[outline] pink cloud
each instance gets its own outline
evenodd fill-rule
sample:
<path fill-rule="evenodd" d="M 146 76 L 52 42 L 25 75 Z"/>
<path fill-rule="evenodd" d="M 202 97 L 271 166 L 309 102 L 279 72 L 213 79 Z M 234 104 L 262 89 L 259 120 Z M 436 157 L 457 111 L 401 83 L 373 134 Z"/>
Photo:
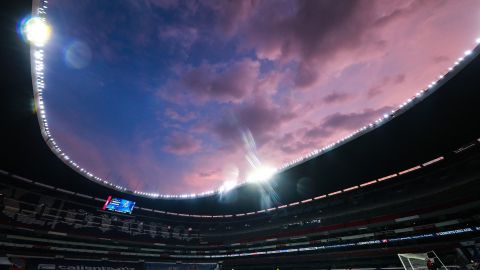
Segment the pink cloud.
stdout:
<path fill-rule="evenodd" d="M 176 121 L 184 122 L 188 122 L 196 118 L 198 116 L 193 112 L 188 112 L 184 114 L 180 114 L 180 113 L 170 108 L 167 108 L 164 114 L 169 118 Z"/>
<path fill-rule="evenodd" d="M 394 76 L 387 76 L 383 78 L 376 84 L 368 89 L 367 94 L 368 97 L 371 98 L 381 94 L 382 93 L 387 90 L 394 86 L 401 84 L 405 81 L 406 75 L 404 74 L 398 74 Z"/>
<path fill-rule="evenodd" d="M 186 100 L 191 94 L 194 98 L 189 102 L 206 102 L 211 100 L 225 103 L 228 102 L 240 102 L 254 90 L 259 76 L 259 62 L 248 59 L 245 59 L 237 62 L 220 65 L 215 65 L 203 64 L 198 67 L 182 70 L 179 81 L 171 81 L 159 92 L 159 96 L 167 100 L 175 102 L 181 102 Z"/>
<path fill-rule="evenodd" d="M 177 155 L 186 155 L 191 154 L 196 152 L 201 149 L 201 144 L 200 140 L 194 138 L 192 135 L 184 133 L 177 132 L 173 132 L 167 138 L 166 143 L 163 148 L 164 151 Z"/>
<path fill-rule="evenodd" d="M 313 145 L 311 141 L 300 141 L 296 140 L 296 141 L 289 142 L 285 144 L 279 146 L 282 151 L 282 152 L 295 156 L 305 151 L 311 150 L 311 149 Z M 288 161 L 288 158 L 287 160 L 284 161 Z"/>
<path fill-rule="evenodd" d="M 267 145 L 267 149 L 264 149 L 264 152 L 271 152 L 280 151 L 282 154 L 277 155 L 283 157 L 282 161 L 284 162 L 299 156 L 321 146 L 326 145 L 334 141 L 343 135 L 353 131 L 365 125 L 382 116 L 386 112 L 390 111 L 392 107 L 383 107 L 379 109 L 366 109 L 360 112 L 348 113 L 334 113 L 325 117 L 317 124 L 300 128 L 294 132 L 290 132 L 282 136 L 275 139 L 273 144 Z"/>
<path fill-rule="evenodd" d="M 202 4 L 209 8 L 216 14 L 216 21 L 215 25 L 216 25 L 218 31 L 229 36 L 235 33 L 242 24 L 249 18 L 251 14 L 259 4 L 259 1 L 229 1 L 215 0 L 213 1 L 202 1 Z"/>
<path fill-rule="evenodd" d="M 323 103 L 324 102 L 327 104 L 339 103 L 344 102 L 352 98 L 352 95 L 347 93 L 342 93 L 336 92 L 325 96 L 323 99 Z"/>
<path fill-rule="evenodd" d="M 262 96 L 269 97 L 277 93 L 280 84 L 284 85 L 288 85 L 289 75 L 287 72 L 283 72 L 275 70 L 263 75 L 263 76 L 256 81 L 255 89 L 254 94 Z"/>
<path fill-rule="evenodd" d="M 217 165 L 218 167 L 214 169 L 205 168 L 196 170 L 196 169 L 192 170 L 191 172 L 187 173 L 183 179 L 183 183 L 187 186 L 192 190 L 202 191 L 202 192 L 206 191 L 210 189 L 216 189 L 221 185 L 224 180 L 225 176 L 219 168 L 220 166 Z"/>
<path fill-rule="evenodd" d="M 283 107 L 269 101 L 266 98 L 258 97 L 250 102 L 237 107 L 230 113 L 214 126 L 214 130 L 223 140 L 227 141 L 232 140 L 238 144 L 243 144 L 241 135 L 244 130 L 250 131 L 256 139 L 259 144 L 261 144 L 272 137 L 270 136 L 287 122 L 293 120 L 297 115 L 296 108 L 287 106 Z"/>
<path fill-rule="evenodd" d="M 345 130 L 352 131 L 380 117 L 385 113 L 392 111 L 393 107 L 386 106 L 378 109 L 366 109 L 361 112 L 349 113 L 335 113 L 324 118 L 321 128 L 324 129 Z"/>
<path fill-rule="evenodd" d="M 248 24 L 243 28 L 241 33 L 245 35 L 246 44 L 243 46 L 255 48 L 258 57 L 262 59 L 278 60 L 283 62 L 298 61 L 299 67 L 295 81 L 297 86 L 304 88 L 314 84 L 326 63 L 337 57 L 338 52 L 350 49 L 356 50 L 358 46 L 366 42 L 364 35 L 367 27 L 373 23 L 370 18 L 375 17 L 373 13 L 373 2 L 351 2 L 345 1 L 341 2 L 333 1 L 301 1 L 278 3 L 274 5 L 270 2 L 263 2 L 249 20 Z"/>
<path fill-rule="evenodd" d="M 326 1 L 293 1 L 273 4 L 267 1 L 255 2 L 247 18 L 241 20 L 241 25 L 237 27 L 237 34 L 243 36 L 243 48 L 254 49 L 258 58 L 273 60 L 283 63 L 296 62 L 298 66 L 294 80 L 296 87 L 300 89 L 311 89 L 332 76 L 336 76 L 353 62 L 367 61 L 384 56 L 388 51 L 388 44 L 383 35 L 384 29 L 390 31 L 394 28 L 394 24 L 405 24 L 410 19 L 416 17 L 425 17 L 424 11 L 441 9 L 445 7 L 442 2 L 419 1 L 388 2 L 376 1 L 342 1 L 330 0 Z"/>

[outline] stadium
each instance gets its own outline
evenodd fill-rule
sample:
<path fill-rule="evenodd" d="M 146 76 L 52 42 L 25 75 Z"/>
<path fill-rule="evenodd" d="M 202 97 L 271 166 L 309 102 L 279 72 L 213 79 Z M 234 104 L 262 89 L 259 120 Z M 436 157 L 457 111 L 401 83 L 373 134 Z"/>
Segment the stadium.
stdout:
<path fill-rule="evenodd" d="M 184 194 L 142 190 L 111 182 L 82 167 L 60 148 L 49 128 L 52 124 L 46 116 L 49 82 L 44 76 L 44 59 L 43 40 L 35 42 L 35 35 L 26 43 L 13 31 L 2 44 L 2 51 L 11 51 L 5 85 L 5 106 L 0 173 L 0 261 L 6 269 L 46 270 L 143 269 L 149 270 L 176 269 L 476 269 L 480 261 L 480 94 L 480 40 L 473 40 L 470 47 L 445 72 L 434 78 L 433 82 L 394 108 L 329 144 L 310 148 L 307 154 L 260 176 L 255 180 L 226 185 L 212 191 Z M 48 0 L 20 3 L 11 13 L 18 17 L 31 12 L 36 24 L 32 31 L 41 31 L 48 14 Z M 33 100 L 37 109 L 35 114 L 20 113 L 16 104 L 27 104 Z"/>

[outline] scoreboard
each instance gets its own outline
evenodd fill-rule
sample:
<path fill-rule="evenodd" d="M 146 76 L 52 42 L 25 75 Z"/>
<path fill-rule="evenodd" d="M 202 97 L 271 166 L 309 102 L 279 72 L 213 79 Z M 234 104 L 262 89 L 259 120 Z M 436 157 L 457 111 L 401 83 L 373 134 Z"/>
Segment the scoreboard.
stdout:
<path fill-rule="evenodd" d="M 135 202 L 124 199 L 119 198 L 115 198 L 111 196 L 109 196 L 106 201 L 103 207 L 103 210 L 108 210 L 123 213 L 127 213 L 131 214 L 132 211 L 135 204 Z"/>

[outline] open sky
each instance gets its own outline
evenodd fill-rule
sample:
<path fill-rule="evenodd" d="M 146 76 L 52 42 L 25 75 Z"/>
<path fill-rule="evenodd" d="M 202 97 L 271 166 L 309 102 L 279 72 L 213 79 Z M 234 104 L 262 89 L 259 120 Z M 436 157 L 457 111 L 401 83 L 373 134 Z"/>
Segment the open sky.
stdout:
<path fill-rule="evenodd" d="M 377 118 L 406 100 L 439 76 L 467 49 L 472 48 L 480 30 L 480 0 L 391 0 L 387 1 L 363 0 L 352 1 L 324 0 L 289 1 L 275 0 L 196 1 L 152 0 L 109 1 L 87 0 L 50 0 L 47 18 L 53 29 L 52 37 L 46 48 L 46 80 L 45 103 L 51 131 L 58 143 L 73 160 L 98 176 L 131 189 L 164 194 L 198 193 L 217 188 L 226 180 L 243 180 L 252 168 L 246 158 L 256 156 L 263 164 L 278 166 L 330 143 Z"/>

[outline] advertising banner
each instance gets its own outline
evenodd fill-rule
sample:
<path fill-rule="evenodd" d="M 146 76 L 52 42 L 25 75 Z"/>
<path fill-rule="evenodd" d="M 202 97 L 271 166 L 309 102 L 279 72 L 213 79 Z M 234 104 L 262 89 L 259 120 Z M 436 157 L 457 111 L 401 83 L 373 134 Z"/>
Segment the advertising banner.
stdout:
<path fill-rule="evenodd" d="M 213 270 L 218 269 L 217 264 L 185 264 L 165 263 L 145 263 L 145 270 Z"/>
<path fill-rule="evenodd" d="M 84 261 L 62 260 L 31 260 L 27 262 L 27 270 L 213 270 L 218 269 L 217 264 L 200 263 L 196 264 L 170 263 L 161 263 L 157 262 L 153 263 L 127 263 L 103 261 Z"/>
<path fill-rule="evenodd" d="M 49 261 L 47 260 L 35 260 L 27 262 L 27 270 L 143 270 L 143 264 L 125 263 L 121 263 L 105 261 L 78 261 L 56 260 Z"/>

